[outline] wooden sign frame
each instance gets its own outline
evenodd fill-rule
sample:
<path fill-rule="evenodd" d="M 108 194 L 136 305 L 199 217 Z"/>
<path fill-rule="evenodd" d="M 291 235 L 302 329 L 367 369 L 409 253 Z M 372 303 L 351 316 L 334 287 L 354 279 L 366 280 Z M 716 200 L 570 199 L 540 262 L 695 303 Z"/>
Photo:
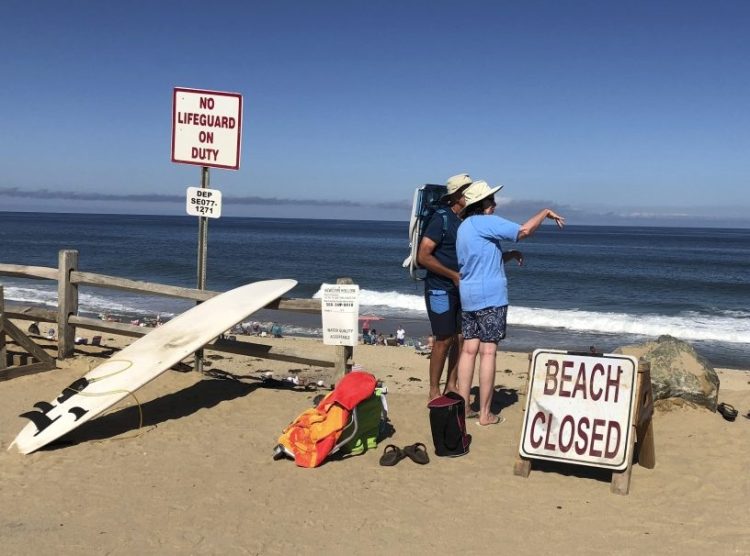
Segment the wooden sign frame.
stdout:
<path fill-rule="evenodd" d="M 612 471 L 610 490 L 614 494 L 627 495 L 630 488 L 633 460 L 637 460 L 638 464 L 648 469 L 653 469 L 656 463 L 652 417 L 654 409 L 650 370 L 650 363 L 640 359 L 638 366 L 636 392 L 636 407 L 631 426 L 635 434 L 630 435 L 630 452 L 634 456 L 623 471 Z M 513 474 L 527 479 L 532 469 L 532 459 L 524 457 L 518 454 L 513 469 Z M 530 353 L 529 358 L 529 368 L 526 381 L 526 395 L 529 396 L 530 376 L 533 371 Z"/>

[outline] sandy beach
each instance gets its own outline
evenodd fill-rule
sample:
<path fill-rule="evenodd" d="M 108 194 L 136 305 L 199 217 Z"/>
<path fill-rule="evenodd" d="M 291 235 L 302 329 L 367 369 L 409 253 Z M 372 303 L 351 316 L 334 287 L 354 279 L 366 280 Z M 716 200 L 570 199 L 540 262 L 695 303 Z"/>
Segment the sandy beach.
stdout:
<path fill-rule="evenodd" d="M 5 554 L 59 553 L 76 554 L 291 554 L 314 551 L 329 554 L 750 554 L 750 531 L 743 514 L 750 492 L 747 470 L 750 440 L 750 371 L 721 368 L 719 401 L 731 403 L 741 412 L 735 423 L 726 421 L 719 414 L 686 405 L 658 409 L 654 415 L 656 466 L 652 471 L 635 465 L 628 497 L 609 493 L 610 473 L 574 466 L 548 466 L 525 479 L 512 475 L 522 421 L 528 354 L 499 352 L 496 402 L 506 420 L 502 425 L 484 428 L 468 423 L 473 439 L 470 454 L 460 459 L 438 458 L 432 452 L 427 408 L 427 359 L 409 348 L 356 346 L 353 359 L 386 384 L 394 435 L 363 455 L 328 462 L 316 469 L 301 469 L 289 461 L 274 461 L 270 455 L 281 430 L 311 403 L 317 392 L 263 387 L 257 377 L 269 371 L 282 378 L 293 372 L 312 379 L 330 380 L 328 370 L 207 351 L 207 373 L 168 371 L 136 393 L 142 415 L 132 397 L 70 434 L 65 443 L 25 456 L 6 449 L 26 421 L 18 416 L 40 400 L 47 400 L 132 340 L 104 333 L 102 346 L 78 346 L 75 358 L 58 362 L 60 369 L 0 383 L 0 477 L 0 534 Z M 405 445 L 423 441 L 430 449 L 431 462 L 423 467 L 405 459 L 393 468 L 377 463 L 385 444 Z M 265 343 L 279 343 L 313 358 L 332 358 L 333 348 L 314 340 L 297 338 L 263 339 Z M 39 340 L 52 354 L 53 342 Z"/>

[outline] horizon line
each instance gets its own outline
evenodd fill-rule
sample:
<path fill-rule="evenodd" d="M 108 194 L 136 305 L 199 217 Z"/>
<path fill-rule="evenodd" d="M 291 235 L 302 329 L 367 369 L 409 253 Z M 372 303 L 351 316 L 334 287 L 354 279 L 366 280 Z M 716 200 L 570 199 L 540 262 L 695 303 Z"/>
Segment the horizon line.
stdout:
<path fill-rule="evenodd" d="M 687 226 L 679 222 L 671 224 L 621 223 L 598 223 L 568 224 L 564 227 L 637 228 L 683 229 L 749 230 L 750 225 L 740 226 L 701 225 Z M 0 210 L 0 214 L 48 214 L 78 216 L 114 216 L 139 217 L 199 218 L 198 217 L 186 214 L 150 213 L 120 212 L 72 212 L 52 210 Z M 408 224 L 408 219 L 400 220 L 349 218 L 338 218 L 307 216 L 263 216 L 241 215 L 225 215 L 220 218 L 211 220 L 220 220 L 221 218 L 246 219 L 293 220 L 313 220 L 351 222 L 367 222 Z"/>

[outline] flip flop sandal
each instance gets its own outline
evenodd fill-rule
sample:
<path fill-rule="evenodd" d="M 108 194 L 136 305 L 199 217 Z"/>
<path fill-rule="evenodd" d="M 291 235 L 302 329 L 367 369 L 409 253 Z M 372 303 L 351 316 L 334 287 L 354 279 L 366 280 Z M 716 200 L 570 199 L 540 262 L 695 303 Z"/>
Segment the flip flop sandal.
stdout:
<path fill-rule="evenodd" d="M 426 448 L 426 446 L 422 443 L 418 443 L 420 442 L 407 446 L 403 448 L 403 452 L 413 461 L 418 464 L 423 465 L 429 463 L 429 457 Z"/>
<path fill-rule="evenodd" d="M 496 415 L 496 419 L 492 422 L 485 424 L 480 423 L 477 419 L 476 424 L 480 426 L 481 427 L 487 427 L 489 426 L 502 424 L 505 420 L 505 418 L 499 415 Z"/>
<path fill-rule="evenodd" d="M 385 448 L 383 453 L 379 461 L 381 466 L 393 466 L 406 457 L 406 454 L 398 447 L 389 443 Z"/>
<path fill-rule="evenodd" d="M 734 421 L 738 415 L 738 411 L 731 405 L 726 403 L 722 403 L 717 406 L 718 412 L 728 421 Z"/>
<path fill-rule="evenodd" d="M 466 419 L 478 419 L 479 415 L 479 413 L 478 411 L 470 410 L 466 413 Z"/>

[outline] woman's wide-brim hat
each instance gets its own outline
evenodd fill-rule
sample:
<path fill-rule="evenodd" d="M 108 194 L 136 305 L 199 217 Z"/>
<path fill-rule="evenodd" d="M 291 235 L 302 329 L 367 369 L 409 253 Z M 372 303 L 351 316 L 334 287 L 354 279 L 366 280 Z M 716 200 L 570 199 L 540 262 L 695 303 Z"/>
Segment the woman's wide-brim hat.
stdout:
<path fill-rule="evenodd" d="M 472 181 L 471 177 L 467 173 L 459 174 L 451 177 L 446 181 L 447 193 L 441 197 L 440 201 L 446 201 L 450 197 L 456 193 L 467 189 L 471 185 Z"/>
<path fill-rule="evenodd" d="M 466 203 L 464 211 L 471 205 L 477 203 L 494 194 L 503 188 L 503 185 L 492 187 L 489 186 L 485 180 L 478 180 L 473 182 L 465 192 L 464 195 Z"/>

